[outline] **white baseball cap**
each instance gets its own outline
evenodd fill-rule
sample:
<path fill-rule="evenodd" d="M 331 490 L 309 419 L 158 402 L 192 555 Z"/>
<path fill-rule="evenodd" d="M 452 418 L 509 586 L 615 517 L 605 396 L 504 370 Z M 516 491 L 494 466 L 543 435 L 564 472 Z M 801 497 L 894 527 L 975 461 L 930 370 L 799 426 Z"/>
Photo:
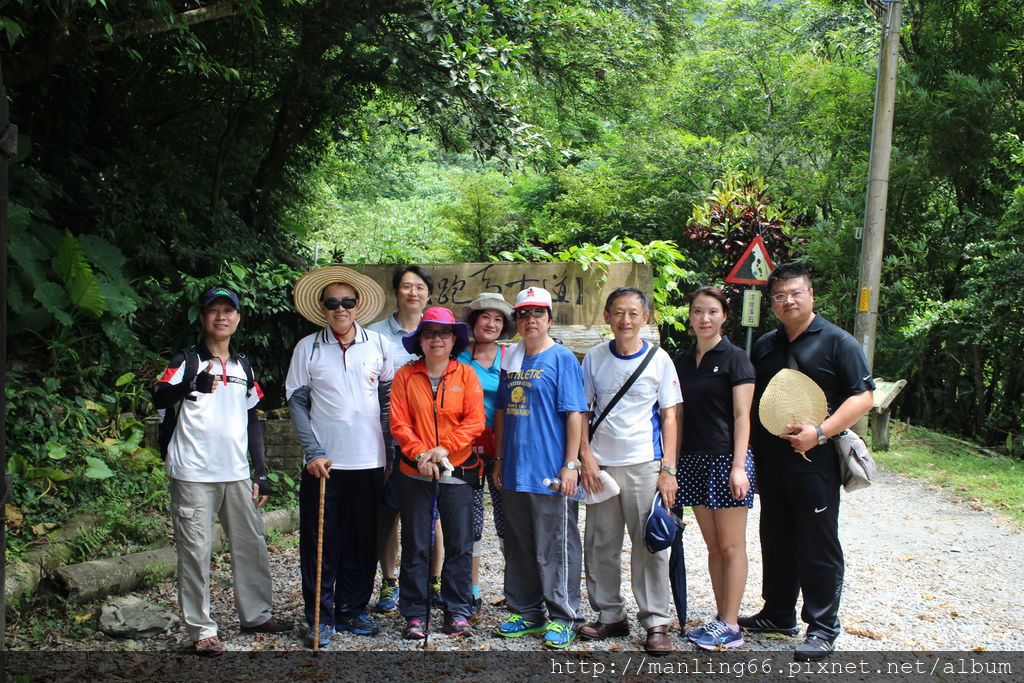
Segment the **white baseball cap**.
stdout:
<path fill-rule="evenodd" d="M 552 308 L 552 298 L 550 293 L 546 289 L 538 287 L 530 287 L 519 292 L 516 298 L 515 309 L 530 306 Z"/>

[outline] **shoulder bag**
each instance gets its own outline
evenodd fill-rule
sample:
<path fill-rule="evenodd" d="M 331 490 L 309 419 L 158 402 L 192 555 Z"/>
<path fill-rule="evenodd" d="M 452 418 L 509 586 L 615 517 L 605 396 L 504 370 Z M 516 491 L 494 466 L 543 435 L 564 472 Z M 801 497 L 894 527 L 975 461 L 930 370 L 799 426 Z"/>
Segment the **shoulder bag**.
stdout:
<path fill-rule="evenodd" d="M 592 422 L 589 427 L 589 433 L 592 438 L 598 427 L 605 419 L 612 409 L 642 373 L 652 359 L 659 347 L 651 344 L 649 350 L 641 362 L 634 371 L 627 379 L 617 393 L 606 406 L 598 418 Z"/>

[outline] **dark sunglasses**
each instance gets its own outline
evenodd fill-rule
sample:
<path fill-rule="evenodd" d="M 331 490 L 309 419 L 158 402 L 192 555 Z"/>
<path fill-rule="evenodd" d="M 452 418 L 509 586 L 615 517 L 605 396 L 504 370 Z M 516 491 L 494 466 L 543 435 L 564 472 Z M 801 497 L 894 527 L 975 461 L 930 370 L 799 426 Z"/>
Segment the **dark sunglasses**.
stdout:
<path fill-rule="evenodd" d="M 545 313 L 547 309 L 543 308 L 533 308 L 531 309 L 521 309 L 514 311 L 516 318 L 521 319 L 525 319 L 529 317 L 542 317 Z"/>
<path fill-rule="evenodd" d="M 438 337 L 442 339 L 447 339 L 453 336 L 453 329 L 446 327 L 439 329 L 424 329 L 421 333 L 422 337 L 428 340 Z"/>
<path fill-rule="evenodd" d="M 340 299 L 328 298 L 323 301 L 325 308 L 332 311 L 336 310 L 340 306 L 346 310 L 354 308 L 357 304 L 357 299 L 353 297 L 344 297 Z"/>

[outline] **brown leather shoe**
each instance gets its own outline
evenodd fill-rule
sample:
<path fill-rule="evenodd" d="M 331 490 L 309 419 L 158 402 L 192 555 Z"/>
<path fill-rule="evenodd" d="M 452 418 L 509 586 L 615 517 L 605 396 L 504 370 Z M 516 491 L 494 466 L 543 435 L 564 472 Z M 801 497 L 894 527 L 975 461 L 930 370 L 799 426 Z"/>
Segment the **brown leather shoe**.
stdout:
<path fill-rule="evenodd" d="M 228 650 L 219 640 L 216 636 L 211 636 L 204 639 L 194 642 L 194 650 L 197 655 L 207 657 L 215 657 L 221 655 Z"/>
<path fill-rule="evenodd" d="M 626 636 L 630 635 L 630 630 L 628 618 L 611 624 L 605 624 L 598 621 L 587 623 L 579 629 L 578 634 L 581 638 L 588 640 L 600 640 L 611 637 Z"/>
<path fill-rule="evenodd" d="M 647 629 L 647 636 L 644 648 L 646 652 L 654 656 L 660 656 L 669 654 L 675 649 L 668 636 L 669 627 L 666 625 L 659 625 Z"/>

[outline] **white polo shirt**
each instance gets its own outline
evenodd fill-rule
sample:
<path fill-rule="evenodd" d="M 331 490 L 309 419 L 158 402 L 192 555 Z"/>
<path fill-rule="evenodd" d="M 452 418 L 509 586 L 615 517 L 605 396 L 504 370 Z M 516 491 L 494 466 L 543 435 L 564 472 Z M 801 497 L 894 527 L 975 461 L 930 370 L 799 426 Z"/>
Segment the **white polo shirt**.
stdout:
<path fill-rule="evenodd" d="M 290 399 L 294 392 L 304 386 L 310 387 L 310 419 L 314 436 L 323 448 L 334 469 L 357 470 L 383 467 L 385 463 L 384 442 L 380 424 L 379 381 L 391 382 L 394 375 L 390 342 L 381 335 L 354 323 L 357 327 L 354 343 L 345 350 L 328 326 L 300 340 L 294 349 L 286 381 L 286 398 Z"/>
<path fill-rule="evenodd" d="M 256 405 L 262 397 L 262 392 L 257 383 L 248 397 L 247 377 L 240 363 L 229 358 L 226 363 L 216 357 L 207 361 L 201 361 L 199 371 L 205 370 L 208 361 L 214 363 L 210 373 L 220 378 L 217 388 L 211 393 L 193 392 L 181 402 L 177 425 L 168 444 L 166 470 L 169 477 L 187 482 L 232 482 L 248 479 L 250 475 L 248 456 L 248 411 Z M 182 382 L 185 364 L 184 358 L 179 365 L 167 368 L 160 381 L 175 385 Z"/>
<path fill-rule="evenodd" d="M 648 365 L 591 436 L 591 450 L 600 466 L 622 466 L 638 464 L 662 458 L 660 409 L 672 407 L 683 401 L 676 370 L 668 354 L 659 347 Z M 649 350 L 649 345 L 645 340 L 641 352 L 628 356 L 622 356 L 615 352 L 613 341 L 593 347 L 585 356 L 582 364 L 585 397 L 596 419 L 635 370 Z"/>

